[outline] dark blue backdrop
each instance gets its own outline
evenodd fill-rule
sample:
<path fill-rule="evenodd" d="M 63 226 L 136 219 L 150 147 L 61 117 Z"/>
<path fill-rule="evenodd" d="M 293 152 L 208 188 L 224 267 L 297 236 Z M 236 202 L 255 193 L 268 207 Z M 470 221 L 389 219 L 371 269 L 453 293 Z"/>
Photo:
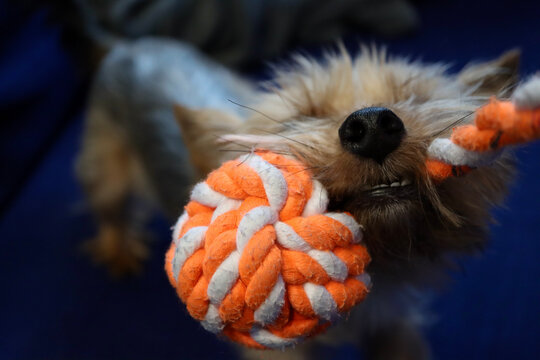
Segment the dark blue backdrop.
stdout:
<path fill-rule="evenodd" d="M 209 335 L 188 317 L 170 287 L 162 270 L 163 256 L 169 241 L 168 223 L 156 217 L 153 226 L 157 234 L 153 247 L 154 255 L 142 276 L 124 281 L 113 281 L 100 269 L 93 267 L 79 249 L 81 242 L 94 234 L 95 229 L 73 175 L 73 162 L 80 140 L 87 80 L 78 71 L 73 60 L 59 44 L 60 27 L 47 25 L 44 11 L 28 16 L 3 5 L 0 9 L 0 111 L 0 239 L 2 247 L 0 253 L 0 359 L 209 359 L 230 358 L 232 354 L 228 346 Z M 439 317 L 427 333 L 437 359 L 533 359 L 540 353 L 540 198 L 540 142 L 519 150 L 521 174 L 509 197 L 506 208 L 494 213 L 500 224 L 493 227 L 491 243 L 484 256 L 462 262 L 463 270 L 453 276 L 454 282 L 434 304 Z M 500 1 L 455 1 L 424 2 L 419 5 L 423 25 L 419 32 L 405 39 L 389 42 L 390 52 L 418 56 L 427 61 L 452 61 L 457 69 L 471 59 L 490 58 L 518 45 L 523 51 L 523 74 L 529 74 L 540 68 L 540 2 Z M 354 359 L 359 355 L 353 348 L 345 347 L 331 354 L 333 358 Z"/>

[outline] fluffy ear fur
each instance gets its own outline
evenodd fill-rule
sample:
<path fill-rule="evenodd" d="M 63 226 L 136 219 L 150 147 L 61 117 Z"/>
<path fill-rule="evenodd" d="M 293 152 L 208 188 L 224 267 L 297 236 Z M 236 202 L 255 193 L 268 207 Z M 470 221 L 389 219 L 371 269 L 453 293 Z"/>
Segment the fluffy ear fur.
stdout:
<path fill-rule="evenodd" d="M 513 49 L 504 53 L 496 59 L 491 61 L 480 63 L 473 63 L 468 65 L 459 73 L 458 78 L 461 82 L 468 86 L 478 87 L 473 95 L 490 95 L 509 96 L 518 80 L 519 72 L 519 68 L 521 53 L 519 49 Z"/>
<path fill-rule="evenodd" d="M 189 153 L 193 165 L 202 177 L 212 170 L 219 166 L 220 159 L 224 157 L 220 152 L 220 146 L 217 146 L 223 134 L 235 133 L 243 124 L 242 119 L 237 115 L 214 109 L 189 109 L 180 105 L 175 105 L 174 111 L 177 121 L 180 125 L 183 138 L 186 147 Z"/>

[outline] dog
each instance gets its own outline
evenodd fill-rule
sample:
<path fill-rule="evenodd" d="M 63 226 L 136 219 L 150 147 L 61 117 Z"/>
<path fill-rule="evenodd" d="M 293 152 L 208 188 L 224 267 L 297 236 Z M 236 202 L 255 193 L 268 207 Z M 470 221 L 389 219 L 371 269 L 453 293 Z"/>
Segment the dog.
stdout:
<path fill-rule="evenodd" d="M 429 320 L 425 307 L 430 289 L 444 281 L 444 275 L 452 265 L 451 256 L 479 252 L 486 243 L 491 208 L 502 203 L 514 172 L 511 154 L 505 153 L 492 166 L 479 168 L 467 175 L 436 183 L 428 176 L 425 164 L 427 147 L 435 137 L 449 137 L 453 125 L 471 122 L 473 112 L 491 96 L 508 97 L 518 80 L 519 52 L 512 50 L 492 61 L 468 65 L 457 74 L 449 74 L 445 65 L 421 63 L 387 55 L 386 50 L 363 47 L 358 55 L 352 56 L 341 45 L 318 60 L 296 55 L 291 63 L 276 67 L 272 79 L 262 84 L 255 84 L 208 60 L 187 45 L 168 40 L 144 39 L 117 47 L 105 58 L 93 88 L 82 146 L 77 163 L 77 173 L 98 221 L 98 236 L 88 243 L 89 252 L 115 274 L 137 271 L 149 252 L 140 225 L 145 220 L 131 206 L 136 198 L 160 208 L 172 219 L 179 216 L 192 184 L 225 161 L 260 147 L 299 158 L 328 191 L 330 210 L 348 211 L 365 227 L 365 241 L 372 258 L 369 269 L 374 285 L 366 301 L 351 313 L 348 319 L 318 339 L 329 344 L 350 342 L 358 345 L 370 359 L 427 359 L 431 356 L 419 328 Z M 312 341 L 281 354 L 244 350 L 241 356 L 254 359 L 277 356 L 283 359 L 302 359 L 316 357 L 317 341 Z"/>

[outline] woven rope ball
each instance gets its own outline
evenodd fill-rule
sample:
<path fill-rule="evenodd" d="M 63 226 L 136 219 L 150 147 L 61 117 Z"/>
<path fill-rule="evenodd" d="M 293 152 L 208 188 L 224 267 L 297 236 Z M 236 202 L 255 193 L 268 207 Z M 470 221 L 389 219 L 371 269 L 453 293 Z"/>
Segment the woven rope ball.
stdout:
<path fill-rule="evenodd" d="M 290 346 L 318 333 L 364 299 L 368 291 L 370 279 L 364 271 L 370 259 L 362 240 L 362 229 L 348 213 L 327 213 L 328 196 L 320 183 L 312 179 L 307 169 L 299 161 L 277 154 L 264 151 L 257 151 L 224 164 L 221 168 L 210 173 L 207 179 L 194 187 L 190 201 L 175 226 L 172 243 L 166 255 L 165 267 L 170 281 L 192 317 L 200 321 L 203 327 L 212 333 L 224 335 L 234 341 L 250 347 L 264 349 Z"/>

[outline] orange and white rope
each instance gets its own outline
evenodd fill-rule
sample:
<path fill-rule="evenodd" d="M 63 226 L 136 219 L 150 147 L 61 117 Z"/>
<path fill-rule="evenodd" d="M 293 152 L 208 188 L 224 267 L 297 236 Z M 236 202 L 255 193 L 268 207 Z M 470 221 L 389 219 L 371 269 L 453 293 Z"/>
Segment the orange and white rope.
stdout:
<path fill-rule="evenodd" d="M 499 157 L 506 146 L 520 144 L 535 140 L 540 138 L 540 76 L 536 76 L 516 89 L 511 101 L 502 101 L 492 98 L 489 103 L 476 111 L 474 123 L 455 127 L 450 138 L 437 138 L 429 145 L 426 166 L 431 177 L 437 181 L 442 181 L 450 177 L 464 174 L 477 167 L 489 165 Z"/>
<path fill-rule="evenodd" d="M 216 334 L 222 334 L 237 342 L 256 348 L 282 348 L 293 345 L 319 332 L 365 298 L 370 284 L 370 277 L 364 271 L 370 259 L 362 240 L 362 229 L 348 213 L 325 213 L 328 202 L 327 193 L 318 181 L 311 178 L 308 170 L 299 161 L 270 152 L 258 151 L 226 163 L 193 189 L 190 201 L 174 228 L 172 244 L 166 256 L 166 271 L 171 282 L 192 317 L 200 321 L 204 328 Z"/>

